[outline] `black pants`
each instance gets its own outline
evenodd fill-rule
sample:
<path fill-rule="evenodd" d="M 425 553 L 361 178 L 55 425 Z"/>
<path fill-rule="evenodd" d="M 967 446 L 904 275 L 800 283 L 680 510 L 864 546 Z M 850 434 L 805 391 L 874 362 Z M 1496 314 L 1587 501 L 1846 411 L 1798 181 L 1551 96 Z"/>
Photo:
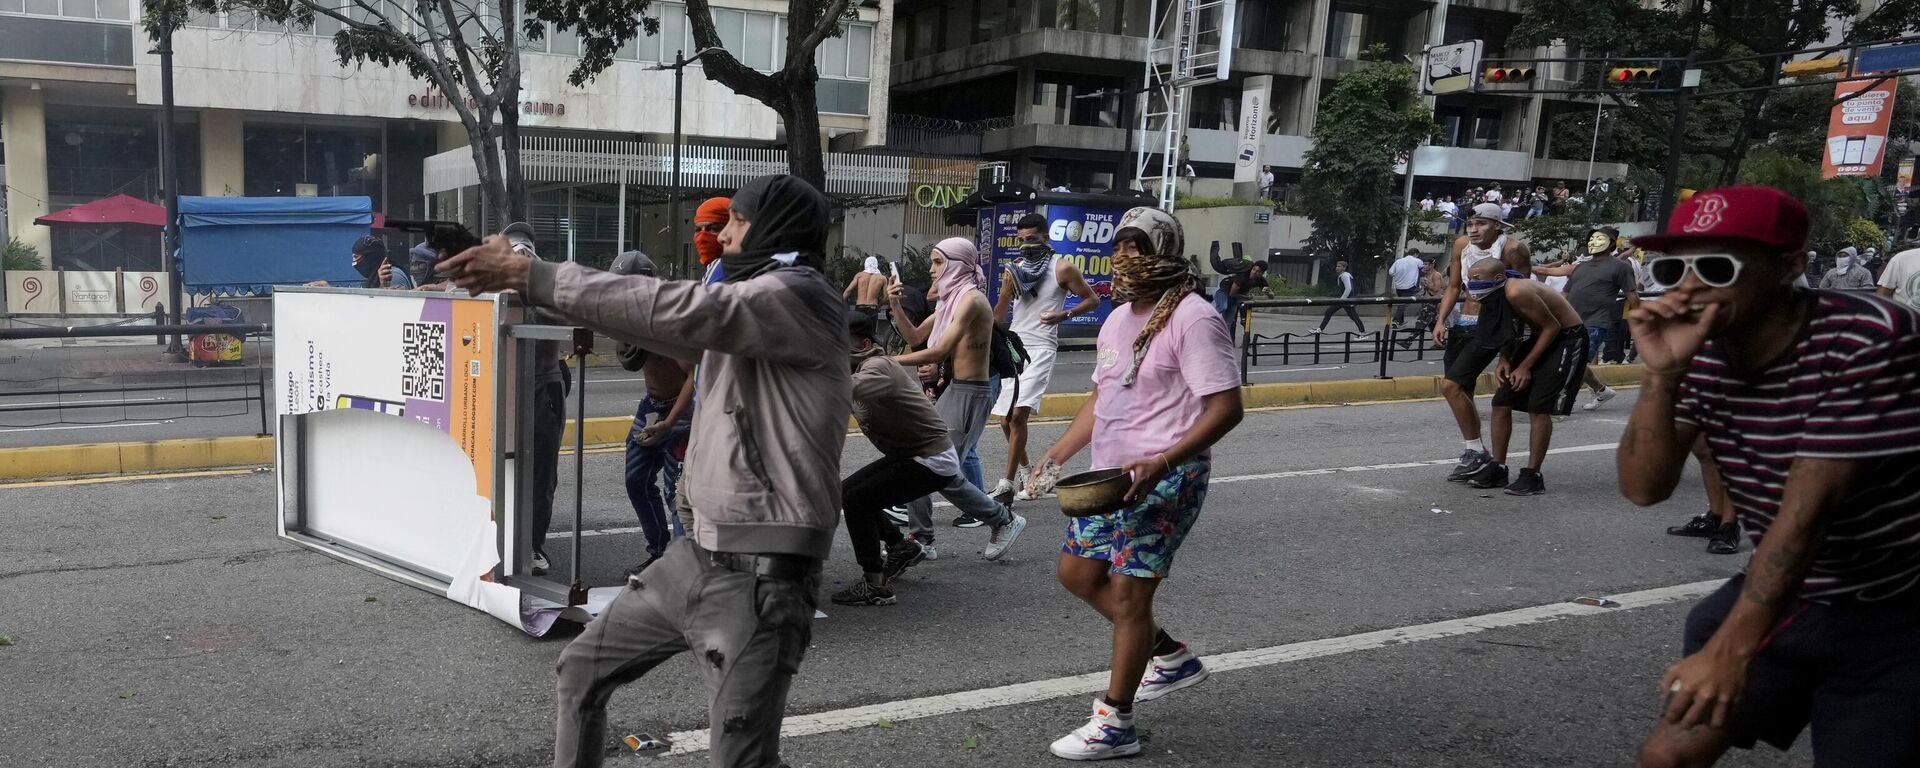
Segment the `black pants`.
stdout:
<path fill-rule="evenodd" d="M 904 504 L 936 492 L 947 485 L 948 478 L 936 474 L 911 458 L 902 456 L 882 458 L 856 471 L 842 482 L 842 497 L 845 522 L 857 561 L 865 573 L 878 573 L 884 570 L 885 546 L 900 542 L 905 537 L 883 511 L 888 507 Z"/>
<path fill-rule="evenodd" d="M 570 387 L 568 381 L 550 381 L 537 385 L 535 394 L 534 439 L 531 456 L 534 494 L 531 514 L 533 550 L 544 554 L 544 544 L 551 522 L 554 498 L 557 488 L 560 449 L 565 422 L 565 406 Z"/>
<path fill-rule="evenodd" d="M 1365 333 L 1364 325 L 1356 311 L 1354 305 L 1349 304 L 1342 306 L 1336 305 L 1328 308 L 1320 322 L 1319 329 L 1324 330 L 1335 315 L 1343 310 L 1358 328 L 1358 333 Z"/>

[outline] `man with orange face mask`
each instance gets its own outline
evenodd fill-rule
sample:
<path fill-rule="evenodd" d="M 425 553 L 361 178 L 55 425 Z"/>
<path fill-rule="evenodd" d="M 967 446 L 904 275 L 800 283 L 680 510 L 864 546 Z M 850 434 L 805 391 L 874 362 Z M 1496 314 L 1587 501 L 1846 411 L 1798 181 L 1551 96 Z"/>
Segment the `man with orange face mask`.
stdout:
<path fill-rule="evenodd" d="M 723 251 L 717 235 L 729 223 L 731 199 L 724 197 L 714 197 L 705 201 L 697 208 L 694 218 L 693 244 L 704 272 L 703 283 L 712 284 L 724 280 L 723 268 L 718 264 Z"/>

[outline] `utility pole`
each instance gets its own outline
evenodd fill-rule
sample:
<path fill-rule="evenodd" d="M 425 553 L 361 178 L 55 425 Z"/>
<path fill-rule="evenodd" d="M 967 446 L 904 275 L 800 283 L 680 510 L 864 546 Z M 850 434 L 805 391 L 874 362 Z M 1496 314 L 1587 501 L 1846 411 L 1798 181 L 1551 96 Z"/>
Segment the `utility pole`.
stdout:
<path fill-rule="evenodd" d="M 675 79 L 673 122 L 673 156 L 669 207 L 670 233 L 675 262 L 683 276 L 692 276 L 686 257 L 681 237 L 681 197 L 682 191 L 681 168 L 683 95 L 684 68 L 719 48 L 707 48 L 696 52 L 691 58 L 684 56 L 684 50 L 677 50 L 673 64 L 661 63 L 649 68 L 653 70 L 673 70 Z"/>
<path fill-rule="evenodd" d="M 162 109 L 160 131 L 160 171 L 166 220 L 161 239 L 163 271 L 167 274 L 169 283 L 168 322 L 176 327 L 182 323 L 182 305 L 183 297 L 182 276 L 176 256 L 179 243 L 178 175 L 175 133 L 173 58 L 172 37 L 175 31 L 169 27 L 159 40 L 157 50 L 161 64 Z M 180 334 L 171 334 L 165 354 L 177 362 L 185 362 L 187 358 Z"/>
<path fill-rule="evenodd" d="M 1701 0 L 1690 0 L 1689 11 L 1692 27 L 1688 49 L 1678 75 L 1680 85 L 1676 91 L 1674 113 L 1668 136 L 1669 153 L 1663 179 L 1660 207 L 1658 213 L 1658 232 L 1666 233 L 1667 221 L 1677 200 L 1678 178 L 1684 147 L 1684 130 L 1690 104 L 1691 91 L 1688 80 L 1694 77 L 1692 73 L 1696 59 L 1701 30 Z M 1691 86 L 1699 86 L 1696 80 Z"/>

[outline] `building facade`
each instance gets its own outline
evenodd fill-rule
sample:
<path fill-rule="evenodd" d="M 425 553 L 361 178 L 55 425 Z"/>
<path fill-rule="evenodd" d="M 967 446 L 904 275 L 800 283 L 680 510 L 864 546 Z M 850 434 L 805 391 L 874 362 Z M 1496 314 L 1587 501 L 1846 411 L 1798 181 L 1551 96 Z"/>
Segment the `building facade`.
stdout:
<path fill-rule="evenodd" d="M 1139 114 L 1152 2 L 1162 2 L 1161 14 L 1173 12 L 1167 0 L 896 0 L 891 112 L 895 127 L 945 126 L 945 131 L 895 130 L 889 139 L 895 146 L 918 141 L 926 148 L 977 146 L 982 159 L 1007 162 L 1012 179 L 1040 188 L 1064 186 L 1077 191 L 1128 187 L 1134 172 L 1131 147 L 1147 139 L 1133 129 Z M 1251 84 L 1269 107 L 1258 162 L 1272 167 L 1283 189 L 1300 174 L 1321 97 L 1341 77 L 1361 66 L 1362 53 L 1375 46 L 1418 63 L 1424 46 L 1480 38 L 1487 58 L 1567 55 L 1562 50 L 1510 48 L 1506 39 L 1520 19 L 1518 0 L 1237 0 L 1230 77 L 1192 89 L 1186 125 L 1187 158 L 1199 178 L 1195 192 L 1225 195 L 1231 190 L 1243 93 Z M 1505 187 L 1562 181 L 1580 185 L 1589 175 L 1586 145 L 1557 153 L 1550 143 L 1552 117 L 1565 110 L 1593 110 L 1591 102 L 1520 94 L 1467 93 L 1439 96 L 1434 104 L 1442 138 L 1415 156 L 1416 193 L 1456 194 L 1470 184 L 1499 181 Z M 1604 163 L 1591 170 L 1592 178 L 1623 175 L 1625 167 Z M 1566 78 L 1572 71 L 1561 65 L 1541 75 Z"/>
<path fill-rule="evenodd" d="M 467 146 L 465 132 L 447 98 L 401 68 L 340 65 L 331 38 L 339 24 L 322 16 L 311 30 L 291 30 L 239 13 L 194 17 L 173 40 L 179 186 L 183 194 L 268 196 L 367 195 L 390 217 L 418 217 L 428 213 L 422 170 L 428 157 Z M 0 0 L 0 168 L 4 168 L 6 233 L 36 247 L 55 269 L 158 269 L 158 239 L 118 235 L 103 240 L 33 224 L 36 217 L 115 193 L 160 200 L 158 123 L 161 72 L 154 46 L 138 25 L 138 0 Z M 608 69 L 581 87 L 566 83 L 581 48 L 576 36 L 553 31 L 526 46 L 520 119 L 527 137 L 668 142 L 673 129 L 674 74 L 653 67 L 695 50 L 682 3 L 654 2 L 648 12 L 659 21 L 659 33 L 628 42 Z M 879 3 L 863 3 L 843 35 L 823 43 L 817 55 L 823 145 L 855 151 L 885 137 L 890 20 Z M 682 125 L 689 146 L 772 149 L 790 141 L 773 110 L 705 78 L 695 63 L 686 73 Z M 616 232 L 662 229 L 637 222 L 649 197 L 638 192 L 626 207 L 609 192 L 534 186 L 530 204 L 536 225 L 588 252 L 609 256 L 622 245 Z M 726 0 L 714 3 L 715 24 L 728 50 L 747 65 L 768 72 L 785 59 L 785 1 Z"/>

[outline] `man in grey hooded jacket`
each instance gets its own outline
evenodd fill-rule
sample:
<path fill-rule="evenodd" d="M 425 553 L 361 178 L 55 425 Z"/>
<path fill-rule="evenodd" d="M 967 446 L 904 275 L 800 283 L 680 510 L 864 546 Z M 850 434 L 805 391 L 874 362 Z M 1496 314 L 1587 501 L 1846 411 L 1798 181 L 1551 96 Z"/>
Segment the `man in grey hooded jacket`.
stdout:
<path fill-rule="evenodd" d="M 534 306 L 550 308 L 585 326 L 674 359 L 699 360 L 698 397 L 684 479 L 695 518 L 691 538 L 676 541 L 563 651 L 558 664 L 555 766 L 598 766 L 606 750 L 607 702 L 613 691 L 683 651 L 697 655 L 710 697 L 712 765 L 750 768 L 779 766 L 778 737 L 789 687 L 809 642 L 821 561 L 827 556 L 840 507 L 839 461 L 852 404 L 842 298 L 820 272 L 830 205 L 819 191 L 791 175 L 751 180 L 732 199 L 732 218 L 720 235 L 726 281 L 712 285 L 610 274 L 575 265 L 533 261 L 513 255 L 498 237 L 439 265 L 469 291 L 520 290 Z"/>

